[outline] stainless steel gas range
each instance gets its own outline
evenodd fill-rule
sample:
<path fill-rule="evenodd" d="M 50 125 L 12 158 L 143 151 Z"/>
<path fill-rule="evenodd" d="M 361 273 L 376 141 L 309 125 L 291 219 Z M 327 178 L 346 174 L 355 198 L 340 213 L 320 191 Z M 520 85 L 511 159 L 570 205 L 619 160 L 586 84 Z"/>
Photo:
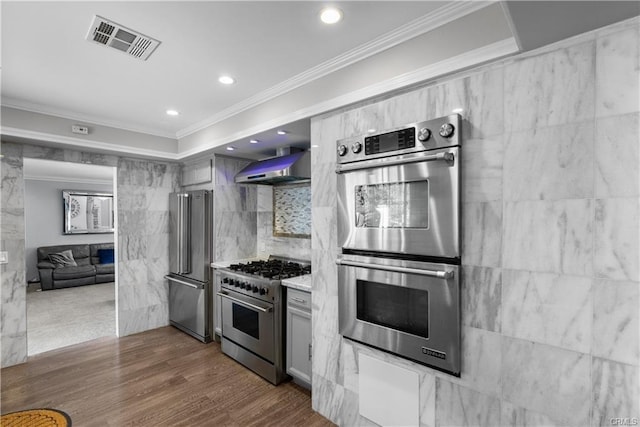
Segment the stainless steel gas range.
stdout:
<path fill-rule="evenodd" d="M 268 260 L 234 264 L 226 268 L 219 269 L 218 278 L 220 282 L 221 312 L 222 323 L 221 332 L 222 351 L 272 383 L 278 384 L 287 378 L 285 370 L 284 331 L 285 308 L 284 293 L 280 280 L 311 273 L 310 262 L 271 256 Z"/>

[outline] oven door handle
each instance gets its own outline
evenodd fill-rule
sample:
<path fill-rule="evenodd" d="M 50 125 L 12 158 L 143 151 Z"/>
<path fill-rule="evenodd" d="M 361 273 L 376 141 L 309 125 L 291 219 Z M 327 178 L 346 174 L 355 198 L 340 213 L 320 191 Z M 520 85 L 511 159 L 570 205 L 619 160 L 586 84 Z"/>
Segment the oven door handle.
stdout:
<path fill-rule="evenodd" d="M 271 307 L 267 308 L 260 307 L 256 305 L 252 304 L 231 296 L 222 292 L 218 292 L 217 295 L 221 297 L 226 298 L 232 301 L 252 309 L 257 310 L 261 312 L 266 313 L 270 312 L 272 309 Z"/>
<path fill-rule="evenodd" d="M 434 161 L 438 161 L 442 160 L 447 162 L 451 166 L 455 159 L 454 153 L 448 152 L 439 153 L 430 155 L 417 156 L 410 158 L 400 159 L 394 160 L 376 159 L 366 162 L 357 162 L 349 164 L 338 165 L 336 169 L 336 173 L 340 173 L 377 167 L 385 167 L 412 163 Z"/>
<path fill-rule="evenodd" d="M 446 279 L 450 279 L 454 277 L 454 271 L 446 271 L 428 270 L 404 267 L 389 266 L 378 264 L 369 264 L 361 262 L 337 259 L 335 264 L 341 265 L 388 271 L 406 274 L 413 274 Z"/>

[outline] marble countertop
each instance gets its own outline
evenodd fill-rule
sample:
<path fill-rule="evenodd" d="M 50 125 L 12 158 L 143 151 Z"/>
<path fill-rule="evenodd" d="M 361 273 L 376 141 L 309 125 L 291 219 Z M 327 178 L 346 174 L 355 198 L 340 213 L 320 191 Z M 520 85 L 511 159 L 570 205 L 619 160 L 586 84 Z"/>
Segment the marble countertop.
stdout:
<path fill-rule="evenodd" d="M 312 288 L 311 287 L 312 278 L 312 274 L 303 275 L 282 280 L 282 285 L 285 286 L 308 292 L 311 292 Z"/>

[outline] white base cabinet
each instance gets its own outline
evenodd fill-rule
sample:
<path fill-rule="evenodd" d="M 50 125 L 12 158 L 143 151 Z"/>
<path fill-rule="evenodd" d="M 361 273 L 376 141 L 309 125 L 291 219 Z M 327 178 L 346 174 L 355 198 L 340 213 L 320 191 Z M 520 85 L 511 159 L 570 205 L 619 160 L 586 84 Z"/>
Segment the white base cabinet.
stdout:
<path fill-rule="evenodd" d="M 297 381 L 310 388 L 312 375 L 312 345 L 311 312 L 311 293 L 291 288 L 287 288 L 287 320 L 286 325 L 287 329 L 286 354 L 286 372 L 290 375 L 294 377 Z"/>

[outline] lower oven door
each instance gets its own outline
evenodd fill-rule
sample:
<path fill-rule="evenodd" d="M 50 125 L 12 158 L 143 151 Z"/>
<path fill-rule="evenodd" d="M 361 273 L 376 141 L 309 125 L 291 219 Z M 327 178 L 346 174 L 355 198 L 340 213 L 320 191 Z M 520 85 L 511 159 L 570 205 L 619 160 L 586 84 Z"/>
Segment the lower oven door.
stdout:
<path fill-rule="evenodd" d="M 273 304 L 259 300 L 228 290 L 223 290 L 218 294 L 221 298 L 222 330 L 222 335 L 230 340 L 261 357 L 273 363 L 275 357 L 274 332 L 274 319 Z"/>
<path fill-rule="evenodd" d="M 339 329 L 341 335 L 458 376 L 460 372 L 460 323 L 459 266 L 345 255 L 338 260 L 339 306 Z"/>

